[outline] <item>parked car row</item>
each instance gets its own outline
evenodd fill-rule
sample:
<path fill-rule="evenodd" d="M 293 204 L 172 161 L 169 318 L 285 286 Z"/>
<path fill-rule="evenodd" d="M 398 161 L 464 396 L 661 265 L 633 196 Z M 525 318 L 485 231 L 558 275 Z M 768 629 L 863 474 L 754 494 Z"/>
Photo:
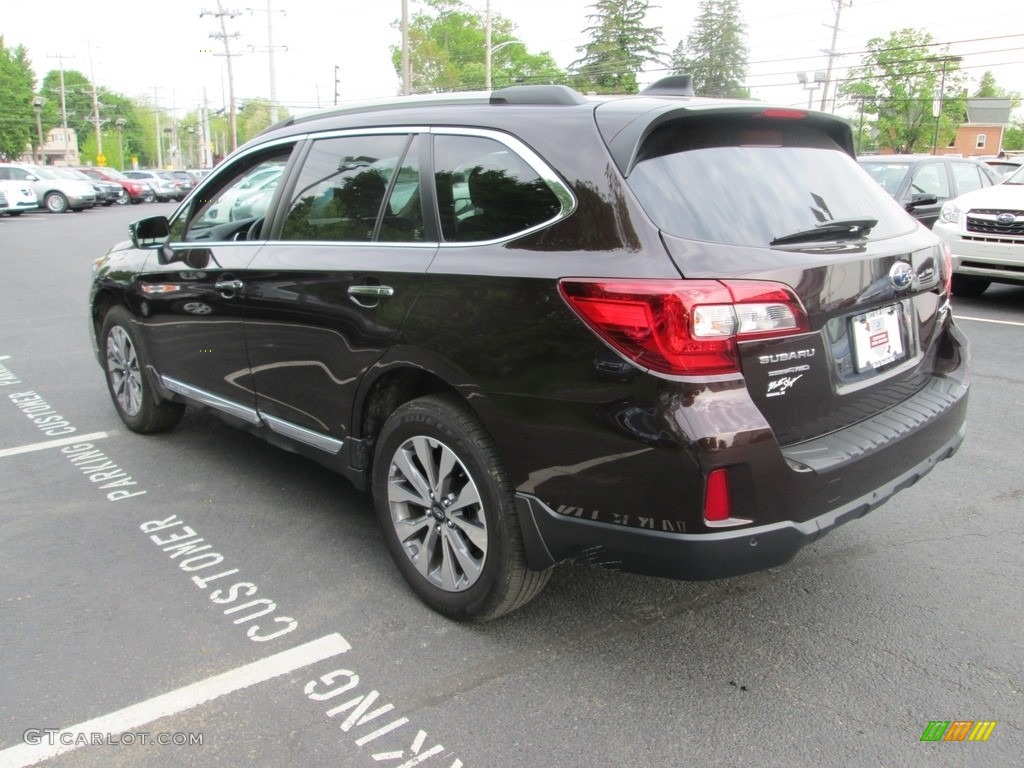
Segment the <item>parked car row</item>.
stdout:
<path fill-rule="evenodd" d="M 54 213 L 77 211 L 96 206 L 123 205 L 157 201 L 181 201 L 197 182 L 190 171 L 128 171 L 123 173 L 107 167 L 71 167 L 43 166 L 15 163 L 1 163 L 0 168 L 0 187 L 4 200 L 0 204 L 0 214 L 19 215 L 26 210 L 44 209 Z"/>
<path fill-rule="evenodd" d="M 922 155 L 880 155 L 858 157 L 860 164 L 909 214 L 936 233 L 950 251 L 953 265 L 952 292 L 960 296 L 979 296 L 994 282 L 1024 285 L 1024 168 L 1019 166 L 1007 176 L 1000 175 L 1006 169 L 996 164 L 1016 161 L 1003 159 L 980 160 L 965 157 Z"/>

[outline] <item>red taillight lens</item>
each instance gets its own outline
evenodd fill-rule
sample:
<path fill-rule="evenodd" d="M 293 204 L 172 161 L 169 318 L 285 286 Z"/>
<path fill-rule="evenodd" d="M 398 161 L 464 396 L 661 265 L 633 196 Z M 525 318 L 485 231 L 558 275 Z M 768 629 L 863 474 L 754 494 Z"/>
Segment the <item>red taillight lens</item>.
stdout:
<path fill-rule="evenodd" d="M 943 293 L 948 298 L 951 294 L 953 272 L 952 255 L 951 249 L 948 244 L 942 243 L 943 257 Z"/>
<path fill-rule="evenodd" d="M 704 517 L 707 522 L 721 522 L 731 518 L 728 485 L 728 475 L 726 469 L 715 469 L 708 475 L 707 482 L 704 509 Z"/>
<path fill-rule="evenodd" d="M 807 316 L 800 302 L 789 288 L 781 284 L 759 281 L 672 280 L 598 281 L 565 278 L 558 283 L 564 299 L 597 334 L 619 352 L 646 369 L 673 375 L 706 375 L 736 373 L 740 370 L 737 340 L 790 335 L 808 330 Z"/>

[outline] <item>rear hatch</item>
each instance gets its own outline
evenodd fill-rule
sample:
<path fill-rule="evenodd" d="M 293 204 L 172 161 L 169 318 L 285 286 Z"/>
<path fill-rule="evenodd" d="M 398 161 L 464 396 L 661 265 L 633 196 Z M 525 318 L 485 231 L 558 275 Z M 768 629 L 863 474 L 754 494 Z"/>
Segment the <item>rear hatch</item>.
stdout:
<path fill-rule="evenodd" d="M 750 394 L 784 446 L 805 441 L 867 419 L 930 386 L 941 366 L 942 342 L 948 320 L 947 264 L 939 241 L 903 211 L 853 160 L 846 123 L 828 115 L 751 107 L 680 109 L 660 115 L 649 130 L 637 132 L 636 147 L 623 170 L 631 188 L 661 232 L 666 248 L 683 277 L 744 285 L 741 281 L 764 281 L 788 288 L 797 299 L 796 308 L 806 314 L 792 334 L 738 335 L 739 366 Z"/>

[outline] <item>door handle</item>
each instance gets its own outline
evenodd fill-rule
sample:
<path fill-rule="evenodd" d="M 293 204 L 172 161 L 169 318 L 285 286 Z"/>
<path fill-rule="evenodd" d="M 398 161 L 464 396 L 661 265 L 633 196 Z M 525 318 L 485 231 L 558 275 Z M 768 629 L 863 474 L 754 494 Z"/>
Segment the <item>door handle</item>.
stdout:
<path fill-rule="evenodd" d="M 388 297 L 394 296 L 394 290 L 391 286 L 379 285 L 355 285 L 348 288 L 347 293 L 351 296 Z"/>
<path fill-rule="evenodd" d="M 244 286 L 244 282 L 236 279 L 219 280 L 214 284 L 215 289 L 223 293 L 241 291 Z"/>

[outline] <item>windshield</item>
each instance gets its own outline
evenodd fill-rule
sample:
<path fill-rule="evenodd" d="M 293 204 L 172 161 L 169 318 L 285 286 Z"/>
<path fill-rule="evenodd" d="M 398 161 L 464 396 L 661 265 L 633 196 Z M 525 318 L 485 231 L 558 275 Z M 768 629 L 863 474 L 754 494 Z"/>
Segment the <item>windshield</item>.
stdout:
<path fill-rule="evenodd" d="M 76 170 L 68 168 L 53 169 L 54 173 L 65 178 L 68 178 L 80 180 L 91 181 L 89 177 L 82 173 Z"/>
<path fill-rule="evenodd" d="M 1003 180 L 1002 184 L 1017 185 L 1024 185 L 1024 166 L 1020 166 L 1016 171 Z"/>
<path fill-rule="evenodd" d="M 104 173 L 114 179 L 118 179 L 123 180 L 128 179 L 118 171 L 110 168 L 104 168 L 103 171 Z"/>
<path fill-rule="evenodd" d="M 48 168 L 38 166 L 31 169 L 30 170 L 36 175 L 41 178 L 50 180 L 62 178 L 55 170 Z"/>
<path fill-rule="evenodd" d="M 767 247 L 778 238 L 823 227 L 838 234 L 843 228 L 829 226 L 829 222 L 878 220 L 870 229 L 869 239 L 879 239 L 907 232 L 914 224 L 901 207 L 860 169 L 855 161 L 821 132 L 790 121 L 742 121 L 719 118 L 675 123 L 659 128 L 647 139 L 628 182 L 654 223 L 665 232 L 678 237 L 736 245 Z"/>

